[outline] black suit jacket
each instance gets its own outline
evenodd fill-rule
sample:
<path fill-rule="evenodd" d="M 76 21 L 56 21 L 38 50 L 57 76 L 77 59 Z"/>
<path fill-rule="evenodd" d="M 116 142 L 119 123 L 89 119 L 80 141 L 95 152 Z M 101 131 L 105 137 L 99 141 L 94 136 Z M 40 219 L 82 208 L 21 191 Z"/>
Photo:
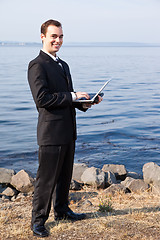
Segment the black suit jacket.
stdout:
<path fill-rule="evenodd" d="M 28 79 L 32 94 L 37 108 L 39 113 L 37 131 L 37 139 L 39 145 L 60 145 L 69 143 L 72 140 L 76 140 L 76 130 L 75 107 L 78 107 L 80 110 L 85 111 L 81 105 L 77 105 L 72 102 L 72 98 L 71 93 L 73 90 L 72 81 L 69 69 L 67 63 L 61 60 L 60 61 L 63 67 L 59 66 L 51 57 L 42 51 L 40 51 L 40 54 L 33 60 L 29 63 L 28 72 Z"/>

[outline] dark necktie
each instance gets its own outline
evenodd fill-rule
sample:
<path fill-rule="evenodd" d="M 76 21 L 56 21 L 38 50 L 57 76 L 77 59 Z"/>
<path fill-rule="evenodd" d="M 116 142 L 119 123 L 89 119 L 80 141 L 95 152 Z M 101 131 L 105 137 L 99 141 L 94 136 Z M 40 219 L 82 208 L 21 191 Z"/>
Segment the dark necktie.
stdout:
<path fill-rule="evenodd" d="M 63 71 L 66 77 L 66 73 L 65 69 L 62 64 L 59 58 L 58 58 L 55 60 L 58 65 L 60 66 Z"/>
<path fill-rule="evenodd" d="M 62 64 L 63 63 L 61 63 L 59 58 L 58 58 L 55 60 L 56 62 L 63 70 L 64 71 Z"/>

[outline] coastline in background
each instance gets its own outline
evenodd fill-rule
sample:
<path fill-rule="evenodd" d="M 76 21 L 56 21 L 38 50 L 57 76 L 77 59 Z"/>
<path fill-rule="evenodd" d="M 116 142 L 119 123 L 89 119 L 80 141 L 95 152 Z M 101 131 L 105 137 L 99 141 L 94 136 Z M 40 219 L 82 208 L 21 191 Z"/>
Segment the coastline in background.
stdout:
<path fill-rule="evenodd" d="M 65 47 L 99 47 L 160 47 L 160 43 L 148 43 L 130 42 L 69 42 L 62 45 Z M 41 43 L 33 42 L 23 42 L 5 41 L 0 41 L 0 46 L 28 46 L 26 47 L 33 46 L 41 46 Z"/>

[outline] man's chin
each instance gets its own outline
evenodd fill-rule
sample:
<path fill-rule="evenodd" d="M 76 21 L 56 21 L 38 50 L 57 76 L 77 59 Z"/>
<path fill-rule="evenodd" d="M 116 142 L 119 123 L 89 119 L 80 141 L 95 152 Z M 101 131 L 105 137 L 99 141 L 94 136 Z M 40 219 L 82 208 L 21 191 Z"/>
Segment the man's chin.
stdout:
<path fill-rule="evenodd" d="M 57 47 L 52 48 L 54 52 L 55 52 L 59 51 L 60 47 L 61 46 L 57 46 Z"/>
<path fill-rule="evenodd" d="M 56 55 L 56 51 L 57 53 L 59 49 L 54 49 L 53 51 L 53 49 L 50 51 L 48 52 L 54 56 Z"/>

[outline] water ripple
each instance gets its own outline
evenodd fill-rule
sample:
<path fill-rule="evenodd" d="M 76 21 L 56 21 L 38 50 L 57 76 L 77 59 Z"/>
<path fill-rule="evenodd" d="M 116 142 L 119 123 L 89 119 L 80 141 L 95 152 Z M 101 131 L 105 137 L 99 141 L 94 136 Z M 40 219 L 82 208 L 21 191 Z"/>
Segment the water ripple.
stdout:
<path fill-rule="evenodd" d="M 74 81 L 74 86 L 75 90 L 94 92 L 98 90 L 108 78 L 113 77 L 112 81 L 108 84 L 104 91 L 103 103 L 94 106 L 85 113 L 77 111 L 78 140 L 77 138 L 75 162 L 84 162 L 91 166 L 101 167 L 107 163 L 111 163 L 124 164 L 128 170 L 135 171 L 141 171 L 143 164 L 150 161 L 160 164 L 160 125 L 160 106 L 159 102 L 160 96 L 159 92 L 160 86 L 159 73 L 160 52 L 155 48 L 119 48 L 87 47 L 83 48 L 73 47 L 65 47 L 61 53 L 61 57 L 69 63 Z M 0 51 L 1 56 L 0 61 L 1 68 L 0 71 L 0 79 L 1 83 L 0 94 L 0 107 L 1 111 L 0 118 L 0 167 L 15 168 L 17 171 L 23 168 L 36 172 L 38 162 L 36 136 L 37 114 L 36 108 L 31 95 L 26 74 L 28 62 L 38 54 L 40 48 L 32 47 L 5 47 L 1 46 Z M 14 64 L 11 56 L 14 56 Z M 101 62 L 98 60 L 101 56 Z"/>

